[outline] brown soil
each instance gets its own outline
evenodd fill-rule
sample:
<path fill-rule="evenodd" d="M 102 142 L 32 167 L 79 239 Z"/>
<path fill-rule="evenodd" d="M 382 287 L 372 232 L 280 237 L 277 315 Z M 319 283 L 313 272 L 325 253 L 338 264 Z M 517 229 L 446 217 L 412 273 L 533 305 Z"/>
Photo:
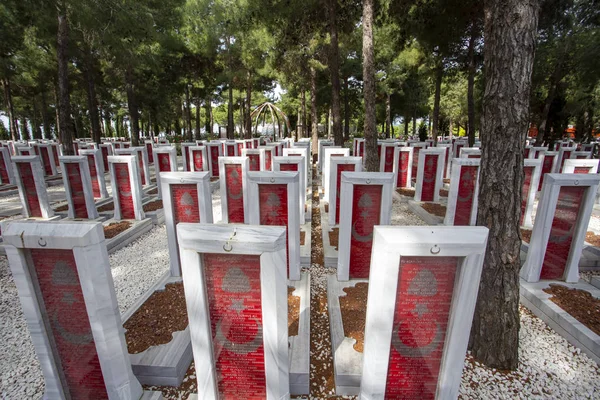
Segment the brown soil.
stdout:
<path fill-rule="evenodd" d="M 346 295 L 339 297 L 342 320 L 345 336 L 357 340 L 353 347 L 358 352 L 362 353 L 363 351 L 367 301 L 368 289 L 368 283 L 359 283 L 354 287 L 349 287 L 344 289 Z"/>
<path fill-rule="evenodd" d="M 68 204 L 65 204 L 54 208 L 54 211 L 59 212 L 69 211 L 68 210 Z"/>
<path fill-rule="evenodd" d="M 580 289 L 571 289 L 562 285 L 552 284 L 544 292 L 553 295 L 550 299 L 552 301 L 576 319 L 598 335 L 600 335 L 600 299 L 597 299 L 588 292 Z"/>
<path fill-rule="evenodd" d="M 291 287 L 288 287 L 288 335 L 289 337 L 298 335 L 299 328 L 300 308 L 300 297 L 293 295 L 295 288 Z"/>
<path fill-rule="evenodd" d="M 449 191 L 445 189 L 440 189 L 440 193 L 439 193 L 441 197 L 448 197 Z"/>
<path fill-rule="evenodd" d="M 158 193 L 158 188 L 155 188 L 147 192 L 149 196 L 150 195 L 154 195 Z"/>
<path fill-rule="evenodd" d="M 195 372 L 195 365 L 193 360 L 184 378 L 182 383 L 179 387 L 171 386 L 155 386 L 143 385 L 144 390 L 148 390 L 161 391 L 164 398 L 167 399 L 187 399 L 191 393 L 197 393 L 197 378 Z"/>
<path fill-rule="evenodd" d="M 105 239 L 110 239 L 115 237 L 122 232 L 123 232 L 130 228 L 131 224 L 130 222 L 126 221 L 122 221 L 120 222 L 110 223 L 109 225 L 105 225 L 104 227 L 104 231 Z"/>
<path fill-rule="evenodd" d="M 215 182 L 219 180 L 219 178 L 217 177 L 211 177 L 210 180 L 211 182 Z"/>
<path fill-rule="evenodd" d="M 409 197 L 414 197 L 415 193 L 415 189 L 409 188 L 398 188 L 397 191 L 398 194 Z"/>
<path fill-rule="evenodd" d="M 185 330 L 188 324 L 187 312 L 183 284 L 182 282 L 165 285 L 165 290 L 154 292 L 148 299 L 131 317 L 123 326 L 127 331 L 125 334 L 129 353 L 134 354 L 139 353 L 153 346 L 169 343 L 172 339 L 172 334 L 175 332 Z"/>
<path fill-rule="evenodd" d="M 305 240 L 306 232 L 302 231 L 300 233 L 300 244 L 302 247 L 305 243 Z"/>
<path fill-rule="evenodd" d="M 114 209 L 114 204 L 115 203 L 111 202 L 96 208 L 98 212 L 113 211 Z"/>
<path fill-rule="evenodd" d="M 143 211 L 146 212 L 152 212 L 163 208 L 163 204 L 162 200 L 157 200 L 143 205 Z"/>
<path fill-rule="evenodd" d="M 593 246 L 596 247 L 600 247 L 600 235 L 597 235 L 593 232 L 589 231 L 586 233 L 586 237 L 585 241 L 589 243 Z"/>
<path fill-rule="evenodd" d="M 426 202 L 421 204 L 421 206 L 424 210 L 433 215 L 440 217 L 445 217 L 446 213 L 446 206 L 441 205 L 437 203 L 430 203 Z"/>
<path fill-rule="evenodd" d="M 524 229 L 522 228 L 520 229 L 521 233 L 522 241 L 528 243 L 530 242 L 532 231 L 528 229 Z"/>
<path fill-rule="evenodd" d="M 443 183 L 448 184 L 450 183 L 450 179 L 443 179 Z"/>
<path fill-rule="evenodd" d="M 331 232 L 329 232 L 329 235 L 330 245 L 334 247 L 336 251 L 337 249 L 338 251 L 339 237 L 339 228 L 333 228 Z"/>
<path fill-rule="evenodd" d="M 327 203 L 324 204 L 324 209 L 326 213 L 329 213 L 329 204 Z"/>

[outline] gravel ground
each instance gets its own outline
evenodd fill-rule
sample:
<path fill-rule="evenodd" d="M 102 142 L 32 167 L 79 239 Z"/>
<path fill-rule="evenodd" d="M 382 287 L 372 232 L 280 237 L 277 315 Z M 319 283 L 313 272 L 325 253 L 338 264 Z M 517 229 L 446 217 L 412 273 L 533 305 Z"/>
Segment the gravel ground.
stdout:
<path fill-rule="evenodd" d="M 391 225 L 410 226 L 422 226 L 427 224 L 423 220 L 411 211 L 409 210 L 407 201 L 404 199 L 401 200 L 394 197 L 392 203 L 392 210 Z"/>

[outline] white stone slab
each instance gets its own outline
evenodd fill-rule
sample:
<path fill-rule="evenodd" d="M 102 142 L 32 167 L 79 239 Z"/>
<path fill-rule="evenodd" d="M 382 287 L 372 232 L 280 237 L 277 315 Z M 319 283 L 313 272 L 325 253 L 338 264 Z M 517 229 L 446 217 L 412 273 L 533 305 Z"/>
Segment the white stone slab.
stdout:
<path fill-rule="evenodd" d="M 251 161 L 249 161 L 249 170 L 253 172 L 264 171 L 265 169 L 265 152 L 264 148 L 258 149 L 251 148 L 249 149 L 243 149 L 242 152 L 242 156 L 251 158 L 251 156 L 258 155 L 259 157 L 258 169 L 250 169 L 252 165 Z"/>
<path fill-rule="evenodd" d="M 164 146 L 154 147 L 154 160 L 156 179 L 158 190 L 158 198 L 161 199 L 162 197 L 162 186 L 160 183 L 160 177 L 161 173 L 166 172 L 177 172 L 178 168 L 177 163 L 177 151 L 175 147 L 166 145 Z M 160 158 L 161 160 L 160 154 L 168 154 L 169 164 L 161 164 Z"/>
<path fill-rule="evenodd" d="M 318 143 L 317 164 L 317 169 L 319 173 L 322 173 L 323 169 L 323 158 L 324 160 L 323 153 L 323 148 L 328 147 L 332 147 L 341 148 L 338 146 L 334 146 L 334 142 L 333 141 L 325 140 L 319 140 Z"/>
<path fill-rule="evenodd" d="M 414 200 L 420 203 L 422 195 L 422 190 L 424 182 L 425 159 L 429 156 L 437 157 L 437 165 L 435 173 L 435 178 L 433 198 L 432 202 L 439 202 L 440 197 L 439 192 L 443 182 L 443 177 L 445 166 L 445 159 L 446 149 L 444 148 L 431 147 L 420 151 L 417 172 L 417 177 Z"/>
<path fill-rule="evenodd" d="M 22 213 L 25 218 L 42 218 L 46 219 L 54 217 L 54 211 L 50 205 L 42 168 L 39 156 L 14 156 L 12 159 L 14 177 L 17 185 L 22 206 Z M 34 195 L 34 193 L 28 193 L 28 190 L 23 183 L 22 177 L 18 167 L 21 163 L 31 168 L 34 183 L 35 191 L 39 204 L 41 215 L 37 215 L 37 211 L 31 209 L 27 199 L 29 195 Z"/>
<path fill-rule="evenodd" d="M 329 197 L 330 203 L 329 202 L 328 222 L 331 227 L 337 226 L 336 221 L 336 206 L 338 199 L 338 193 L 337 189 L 338 185 L 338 167 L 341 165 L 350 165 L 354 166 L 354 172 L 362 172 L 362 165 L 363 161 L 362 157 L 331 157 L 329 168 L 330 170 L 329 177 L 330 181 L 329 186 L 331 190 Z M 341 181 L 340 183 L 340 193 L 341 191 Z M 340 203 L 340 210 L 341 208 L 341 201 Z"/>
<path fill-rule="evenodd" d="M 307 395 L 310 391 L 309 385 L 310 371 L 310 274 L 307 272 L 303 272 L 300 281 L 289 281 L 287 285 L 296 288 L 292 294 L 300 298 L 298 335 L 294 336 L 289 336 L 289 349 L 290 373 L 290 395 Z"/>
<path fill-rule="evenodd" d="M 385 395 L 393 331 L 398 328 L 393 326 L 401 262 L 402 257 L 456 257 L 458 263 L 447 328 L 437 385 L 436 398 L 443 399 L 457 399 L 472 321 L 477 298 L 488 233 L 488 229 L 484 227 L 392 227 L 376 226 L 374 233 L 374 242 L 371 263 L 377 266 L 370 271 L 360 397 L 364 399 L 384 399 Z"/>
<path fill-rule="evenodd" d="M 148 163 L 148 159 L 145 147 L 128 147 L 114 150 L 116 155 L 131 155 L 136 157 L 136 162 L 137 166 L 140 176 L 140 184 L 143 186 L 148 186 L 151 184 L 150 179 L 150 175 Z M 142 177 L 142 173 L 144 174 Z"/>
<path fill-rule="evenodd" d="M 530 150 L 527 158 L 533 159 L 538 158 L 539 158 L 540 155 L 544 155 L 545 152 L 548 151 L 548 147 L 540 147 L 532 146 Z"/>
<path fill-rule="evenodd" d="M 323 163 L 322 167 L 323 175 L 322 184 L 324 191 L 323 201 L 329 202 L 330 166 L 330 162 L 331 158 L 336 156 L 343 157 L 349 157 L 349 149 L 330 146 L 322 149 L 323 154 L 321 162 Z"/>
<path fill-rule="evenodd" d="M 479 148 L 471 147 L 473 148 L 464 147 L 460 149 L 460 153 L 459 158 L 480 158 L 481 156 L 481 151 Z"/>
<path fill-rule="evenodd" d="M 306 166 L 305 158 L 301 156 L 277 156 L 273 158 L 273 167 L 275 172 L 291 172 L 289 171 L 281 171 L 281 166 L 290 164 L 295 165 L 299 174 L 298 201 L 301 223 L 305 221 L 306 190 L 306 175 L 305 164 Z"/>
<path fill-rule="evenodd" d="M 394 141 L 387 142 L 381 143 L 381 150 L 380 159 L 379 172 L 393 172 L 394 150 L 397 146 L 397 143 Z M 390 159 L 386 159 L 387 149 L 390 147 L 392 154 Z M 387 168 L 386 167 L 386 160 L 388 161 Z"/>
<path fill-rule="evenodd" d="M 112 188 L 112 193 L 114 205 L 114 219 L 119 220 L 123 219 L 123 211 L 122 213 L 119 197 L 120 190 L 118 186 L 115 168 L 115 164 L 126 164 L 128 169 L 129 178 L 131 193 L 133 200 L 135 219 L 138 220 L 143 220 L 145 217 L 142 205 L 142 199 L 143 193 L 138 165 L 138 158 L 134 155 L 127 155 L 123 156 L 110 156 L 108 157 Z"/>
<path fill-rule="evenodd" d="M 413 155 L 413 151 L 414 151 L 412 147 L 396 147 L 394 157 L 394 167 L 393 171 L 394 175 L 394 189 L 401 187 L 409 188 L 412 187 L 412 173 Z M 405 185 L 399 185 L 399 173 L 403 172 L 400 165 L 401 159 L 401 155 L 408 152 L 408 162 L 407 171 L 405 172 L 407 177 Z"/>
<path fill-rule="evenodd" d="M 275 147 L 271 145 L 266 145 L 268 146 L 259 146 L 259 150 L 260 149 L 264 150 L 265 158 L 264 167 L 265 168 L 260 171 L 273 171 L 273 159 L 276 155 L 275 154 Z"/>
<path fill-rule="evenodd" d="M 180 144 L 181 148 L 182 159 L 183 165 L 183 171 L 186 172 L 190 172 L 191 170 L 191 163 L 189 157 L 190 155 L 188 149 L 190 147 L 195 147 L 197 143 L 193 142 L 184 142 Z"/>
<path fill-rule="evenodd" d="M 300 156 L 305 158 L 305 188 L 307 189 L 309 186 L 309 178 L 311 174 L 310 163 L 310 152 L 308 147 L 295 146 L 291 148 L 283 148 L 283 157 L 292 156 Z"/>
<path fill-rule="evenodd" d="M 598 172 L 598 165 L 600 161 L 597 159 L 566 159 L 563 165 L 562 173 L 569 174 L 575 173 L 575 168 L 582 168 L 589 169 L 589 173 L 594 174 Z"/>
<path fill-rule="evenodd" d="M 6 174 L 5 179 L 2 179 L 2 176 L 0 174 L 0 183 L 5 185 L 12 184 L 14 185 L 16 183 L 15 180 L 11 161 L 11 157 L 9 148 L 5 147 L 0 147 L 0 169 L 4 170 Z"/>
<path fill-rule="evenodd" d="M 529 192 L 522 192 L 523 201 L 525 201 L 525 208 L 523 217 L 523 221 L 522 225 L 526 227 L 532 227 L 533 225 L 532 217 L 535 198 L 537 193 L 537 190 L 541 176 L 541 173 L 543 161 L 543 155 L 542 158 L 536 159 L 524 159 L 524 168 L 533 168 L 533 171 L 529 187 Z"/>
<path fill-rule="evenodd" d="M 552 172 L 555 173 L 560 173 L 565 160 L 568 159 L 574 158 L 574 152 L 578 149 L 574 146 L 571 147 L 567 146 L 561 146 L 559 149 L 557 159 L 554 168 Z"/>
<path fill-rule="evenodd" d="M 79 171 L 79 176 L 82 183 L 82 190 L 85 201 L 86 210 L 88 219 L 95 219 L 99 217 L 93 195 L 88 160 L 86 156 L 65 156 L 60 157 L 62 176 L 68 208 L 68 218 L 72 219 L 76 218 L 75 212 L 75 208 L 72 195 L 73 190 L 69 179 L 69 175 L 65 164 L 76 164 Z"/>
<path fill-rule="evenodd" d="M 476 158 L 454 158 L 452 161 L 452 167 L 450 181 L 450 186 L 447 205 L 446 215 L 444 219 L 444 225 L 455 225 L 455 219 L 458 196 L 459 192 L 461 171 L 463 166 L 477 166 L 477 175 L 475 189 L 473 195 L 473 199 L 469 221 L 469 225 L 473 226 L 476 224 L 478 204 L 478 192 L 480 169 L 480 159 Z"/>
<path fill-rule="evenodd" d="M 592 152 L 590 151 L 574 151 L 572 154 L 572 159 L 591 159 L 592 157 Z M 564 165 L 563 163 L 563 167 L 564 169 Z"/>
<path fill-rule="evenodd" d="M 244 223 L 249 223 L 248 189 L 247 176 L 249 169 L 249 161 L 248 157 L 219 157 L 220 180 L 219 178 L 220 186 L 221 205 L 222 213 L 222 222 L 227 224 L 232 223 L 229 219 L 229 213 L 228 200 L 229 196 L 234 196 L 238 197 L 240 195 L 232 195 L 226 177 L 226 165 L 239 165 L 241 168 L 242 175 L 240 179 L 242 187 L 240 191 L 237 187 L 234 192 L 240 192 L 243 200 Z"/>
<path fill-rule="evenodd" d="M 209 171 L 210 173 L 210 166 L 211 164 L 208 159 L 208 150 L 206 146 L 187 146 L 188 156 L 188 160 L 190 164 L 188 169 L 186 171 L 196 172 Z M 196 168 L 196 157 L 200 157 L 201 161 L 202 168 Z"/>
<path fill-rule="evenodd" d="M 50 144 L 46 144 L 36 143 L 34 147 L 36 154 L 40 156 L 40 160 L 46 176 L 54 176 L 59 175 L 54 161 L 54 147 Z"/>
<path fill-rule="evenodd" d="M 85 156 L 88 161 L 88 170 L 91 174 L 90 166 L 94 165 L 96 172 L 96 178 L 98 182 L 98 186 L 100 191 L 100 199 L 105 199 L 109 197 L 106 184 L 105 177 L 105 171 L 102 153 L 102 149 L 79 149 L 79 156 Z"/>

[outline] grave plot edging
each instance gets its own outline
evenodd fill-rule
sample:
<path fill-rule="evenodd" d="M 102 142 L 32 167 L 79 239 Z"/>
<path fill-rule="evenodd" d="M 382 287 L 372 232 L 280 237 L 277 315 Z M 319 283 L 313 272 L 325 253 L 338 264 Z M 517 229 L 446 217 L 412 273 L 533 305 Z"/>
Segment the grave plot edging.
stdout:
<path fill-rule="evenodd" d="M 310 274 L 306 272 L 302 272 L 300 281 L 288 281 L 288 285 L 296 288 L 292 295 L 300 297 L 299 323 L 298 336 L 288 337 L 290 346 L 289 350 L 290 370 L 290 391 L 291 395 L 302 395 L 309 394 L 310 390 L 309 386 L 310 368 Z"/>
<path fill-rule="evenodd" d="M 141 221 L 135 220 L 125 220 L 131 222 L 132 226 L 125 231 L 110 239 L 106 239 L 106 244 L 108 253 L 111 254 L 125 247 L 152 229 L 153 225 L 151 218 L 147 218 Z M 109 224 L 112 222 L 123 222 L 123 220 L 119 221 L 110 219 L 105 222 L 105 224 Z"/>
<path fill-rule="evenodd" d="M 312 246 L 311 239 L 311 235 L 312 231 L 311 226 L 311 222 L 306 222 L 300 226 L 300 231 L 305 232 L 304 245 L 300 245 L 300 250 L 299 248 L 300 256 L 300 266 L 306 266 L 310 267 L 311 263 L 311 250 Z"/>
<path fill-rule="evenodd" d="M 413 200 L 408 200 L 408 205 L 410 210 L 416 215 L 429 225 L 443 225 L 443 218 L 431 214 L 421 207 L 422 202 L 418 202 Z"/>
<path fill-rule="evenodd" d="M 328 222 L 328 213 L 326 213 L 324 208 L 324 204 L 321 202 L 319 205 L 321 219 L 322 237 L 324 257 L 324 263 L 326 267 L 337 268 L 338 258 L 338 251 L 330 244 L 329 233 L 331 229 Z"/>

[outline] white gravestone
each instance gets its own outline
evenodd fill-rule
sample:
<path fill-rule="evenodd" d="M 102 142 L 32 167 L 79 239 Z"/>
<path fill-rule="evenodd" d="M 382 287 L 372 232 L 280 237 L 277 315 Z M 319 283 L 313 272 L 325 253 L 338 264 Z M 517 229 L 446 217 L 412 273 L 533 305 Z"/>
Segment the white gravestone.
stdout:
<path fill-rule="evenodd" d="M 543 156 L 546 151 L 548 151 L 548 147 L 540 147 L 532 146 L 530 150 L 527 158 L 529 158 L 536 159 L 541 157 L 539 156 Z"/>
<path fill-rule="evenodd" d="M 160 174 L 164 172 L 177 172 L 177 152 L 175 147 L 166 145 L 164 146 L 154 147 L 154 159 L 156 179 L 158 190 L 158 199 L 162 199 L 162 186 L 160 183 Z"/>
<path fill-rule="evenodd" d="M 598 172 L 598 165 L 600 161 L 597 159 L 566 159 L 563 166 L 562 173 L 568 174 L 577 173 L 590 173 L 594 174 Z"/>
<path fill-rule="evenodd" d="M 86 157 L 88 164 L 88 169 L 90 173 L 93 194 L 94 198 L 104 199 L 109 197 L 106 185 L 104 163 L 102 157 L 102 149 L 85 149 L 87 150 L 79 149 L 79 155 Z"/>
<path fill-rule="evenodd" d="M 591 159 L 592 157 L 592 153 L 589 151 L 576 151 L 572 153 L 572 159 Z M 563 166 L 564 168 L 564 163 Z"/>
<path fill-rule="evenodd" d="M 145 148 L 141 147 L 128 147 L 128 148 L 115 149 L 115 154 L 118 156 L 128 156 L 130 155 L 135 157 L 138 170 L 140 177 L 140 183 L 142 186 L 146 186 L 150 185 L 150 178 L 147 155 L 145 152 Z"/>
<path fill-rule="evenodd" d="M 534 203 L 541 175 L 543 159 L 524 159 L 524 174 L 522 192 L 521 217 L 520 224 L 521 226 L 530 227 L 532 226 L 532 216 Z"/>
<path fill-rule="evenodd" d="M 452 167 L 446 214 L 444 221 L 444 225 L 451 225 L 460 226 L 475 225 L 477 217 L 479 179 L 480 162 L 480 158 L 454 158 L 452 161 Z"/>
<path fill-rule="evenodd" d="M 99 145 L 99 149 L 101 150 L 102 158 L 104 167 L 104 171 L 108 171 L 109 169 L 108 160 L 108 156 L 110 156 L 114 154 L 113 144 L 109 143 L 104 143 Z"/>
<path fill-rule="evenodd" d="M 198 386 L 198 398 L 206 400 L 228 398 L 235 399 L 258 398 L 277 400 L 290 398 L 290 387 L 288 341 L 287 285 L 285 264 L 286 254 L 286 233 L 283 227 L 233 225 L 214 225 L 181 223 L 177 229 L 190 331 Z"/>
<path fill-rule="evenodd" d="M 555 173 L 560 173 L 566 159 L 570 159 L 575 158 L 574 156 L 574 152 L 578 149 L 574 146 L 570 147 L 566 146 L 562 147 L 559 147 L 558 154 L 555 166 L 552 172 Z"/>
<path fill-rule="evenodd" d="M 318 172 L 322 174 L 323 168 L 323 149 L 328 147 L 332 147 L 341 148 L 338 146 L 334 146 L 334 142 L 333 141 L 325 140 L 319 140 L 318 143 L 317 165 Z"/>
<path fill-rule="evenodd" d="M 54 212 L 50 205 L 44 175 L 39 156 L 14 156 L 12 159 L 14 177 L 17 185 L 22 206 L 22 215 L 26 218 L 42 218 L 46 219 L 54 217 Z"/>
<path fill-rule="evenodd" d="M 330 146 L 332 147 L 325 147 L 322 149 L 323 153 L 321 163 L 322 161 L 322 169 L 323 173 L 322 175 L 323 197 L 323 201 L 329 202 L 329 193 L 330 171 L 330 161 L 332 157 L 349 157 L 349 149 L 336 147 Z"/>
<path fill-rule="evenodd" d="M 419 155 L 420 151 L 426 149 L 428 145 L 424 142 L 416 142 L 414 143 L 410 143 L 410 147 L 414 148 L 413 149 L 413 157 L 412 161 L 411 172 L 412 180 L 416 181 L 418 165 Z"/>
<path fill-rule="evenodd" d="M 473 148 L 464 147 L 460 149 L 459 159 L 460 158 L 481 158 L 481 150 L 478 148 L 473 147 Z"/>
<path fill-rule="evenodd" d="M 248 201 L 247 178 L 249 167 L 249 159 L 246 157 L 219 157 L 220 178 L 220 193 L 221 197 L 222 223 L 236 223 L 243 224 L 249 222 L 248 209 Z"/>
<path fill-rule="evenodd" d="M 59 175 L 54 161 L 54 150 L 52 144 L 35 144 L 34 147 L 36 151 L 36 154 L 40 156 L 40 158 L 44 172 L 46 176 L 54 176 Z"/>
<path fill-rule="evenodd" d="M 454 399 L 458 397 L 470 331 L 477 299 L 488 234 L 488 229 L 483 227 L 385 227 L 377 226 L 374 232 L 374 242 L 369 279 L 360 399 L 396 399 L 423 398 Z"/>
<path fill-rule="evenodd" d="M 298 192 L 299 198 L 299 203 L 300 221 L 305 222 L 306 187 L 306 178 L 305 161 L 304 157 L 294 156 L 278 156 L 273 159 L 274 172 L 299 172 L 299 188 Z"/>
<path fill-rule="evenodd" d="M 361 172 L 341 172 L 340 215 L 345 217 L 340 218 L 339 230 L 337 275 L 339 281 L 347 281 L 353 279 L 368 278 L 373 236 L 373 226 L 378 225 L 389 225 L 391 221 L 393 183 L 394 177 L 393 173 Z"/>
<path fill-rule="evenodd" d="M 153 148 L 154 150 L 154 145 L 152 140 L 145 140 L 144 142 L 144 146 L 146 150 L 146 153 L 148 157 L 148 163 L 149 165 L 154 164 L 154 155 Z"/>
<path fill-rule="evenodd" d="M 541 279 L 563 280 L 569 283 L 575 283 L 579 281 L 579 263 L 586 234 L 600 180 L 599 174 L 546 174 L 543 184 L 526 260 L 520 272 L 521 277 L 528 282 L 537 282 Z"/>
<path fill-rule="evenodd" d="M 415 196 L 414 201 L 439 202 L 439 192 L 443 182 L 443 177 L 445 165 L 445 158 L 446 148 L 440 148 L 432 147 L 430 148 L 421 150 L 418 164 Z"/>
<path fill-rule="evenodd" d="M 268 146 L 259 146 L 259 150 L 260 149 L 264 150 L 265 157 L 264 158 L 265 162 L 264 163 L 264 169 L 260 171 L 266 171 L 268 172 L 273 171 L 273 157 L 275 157 L 275 147 L 271 145 L 266 145 Z"/>
<path fill-rule="evenodd" d="M 161 189 L 163 197 L 163 207 L 165 214 L 165 220 L 170 261 L 170 270 L 171 276 L 181 276 L 180 260 L 176 232 L 176 225 L 183 222 L 190 223 L 202 223 L 213 224 L 212 202 L 210 184 L 210 174 L 206 172 L 165 172 L 160 174 L 161 182 Z"/>
<path fill-rule="evenodd" d="M 443 177 L 445 179 L 449 177 L 450 175 L 451 161 L 453 156 L 452 155 L 452 144 L 438 144 L 437 148 L 443 148 L 446 150 L 445 153 L 445 161 Z"/>
<path fill-rule="evenodd" d="M 143 220 L 145 217 L 142 204 L 142 197 L 143 193 L 140 178 L 137 159 L 135 155 L 127 155 L 123 156 L 110 156 L 108 157 L 112 188 L 112 194 L 114 206 L 114 220 L 128 219 Z"/>
<path fill-rule="evenodd" d="M 9 222 L 2 225 L 3 237 L 10 266 L 36 353 L 39 359 L 45 383 L 44 398 L 53 399 L 78 398 L 106 398 L 122 400 L 140 399 L 144 390 L 133 374 L 125 339 L 106 247 L 102 224 L 93 222 Z"/>
<path fill-rule="evenodd" d="M 216 141 L 212 141 L 205 144 L 207 148 L 209 156 L 210 166 L 209 170 L 211 173 L 210 177 L 219 177 L 219 173 L 218 160 L 219 157 L 223 156 L 223 151 L 221 143 Z"/>
<path fill-rule="evenodd" d="M 189 153 L 188 157 L 190 164 L 189 171 L 194 172 L 210 171 L 210 163 L 208 159 L 208 152 L 206 146 L 190 146 L 187 148 Z"/>
<path fill-rule="evenodd" d="M 226 141 L 222 143 L 223 149 L 223 156 L 225 156 L 232 157 L 237 156 L 237 150 L 238 152 L 237 144 L 233 141 Z"/>
<path fill-rule="evenodd" d="M 413 147 L 398 147 L 395 149 L 394 160 L 394 168 L 393 172 L 395 176 L 394 183 L 394 189 L 399 188 L 408 188 L 412 187 L 412 175 L 413 153 Z"/>
<path fill-rule="evenodd" d="M 95 203 L 92 188 L 92 184 L 87 156 L 64 156 L 60 158 L 63 182 L 68 206 L 68 218 L 75 219 L 73 218 L 94 219 L 99 218 Z"/>
<path fill-rule="evenodd" d="M 393 172 L 393 167 L 395 148 L 397 148 L 397 142 L 394 141 L 390 142 L 386 142 L 382 143 L 381 148 L 380 163 L 379 168 L 379 172 Z"/>
<path fill-rule="evenodd" d="M 248 157 L 249 161 L 249 171 L 254 172 L 263 171 L 265 168 L 265 149 L 260 149 L 248 148 L 242 150 L 242 157 Z"/>
<path fill-rule="evenodd" d="M 253 225 L 274 225 L 287 227 L 287 234 L 288 276 L 290 280 L 300 280 L 300 215 L 298 202 L 299 198 L 299 173 L 289 172 L 249 172 L 247 181 L 249 198 L 249 223 Z"/>
<path fill-rule="evenodd" d="M 196 146 L 196 142 L 183 142 L 185 143 L 181 143 L 181 150 L 183 166 L 183 171 L 186 172 L 190 172 L 191 170 L 191 164 L 190 155 L 188 149 L 190 147 Z"/>
<path fill-rule="evenodd" d="M 364 154 L 365 139 L 363 138 L 354 138 L 353 141 L 353 156 L 360 157 L 362 158 Z"/>
<path fill-rule="evenodd" d="M 339 224 L 340 216 L 341 198 L 340 200 L 341 186 L 341 172 L 362 172 L 362 157 L 332 157 L 330 163 L 330 182 L 329 186 L 331 190 L 329 197 L 330 201 L 328 213 L 328 221 L 330 226 L 335 226 Z"/>
<path fill-rule="evenodd" d="M 310 162 L 310 152 L 309 147 L 294 146 L 296 147 L 287 148 L 283 149 L 283 157 L 290 156 L 300 156 L 305 158 L 305 189 L 309 189 L 309 176 L 311 175 Z"/>
<path fill-rule="evenodd" d="M 8 147 L 0 147 L 0 183 L 6 185 L 15 183 L 15 180 L 12 167 L 10 151 Z"/>

